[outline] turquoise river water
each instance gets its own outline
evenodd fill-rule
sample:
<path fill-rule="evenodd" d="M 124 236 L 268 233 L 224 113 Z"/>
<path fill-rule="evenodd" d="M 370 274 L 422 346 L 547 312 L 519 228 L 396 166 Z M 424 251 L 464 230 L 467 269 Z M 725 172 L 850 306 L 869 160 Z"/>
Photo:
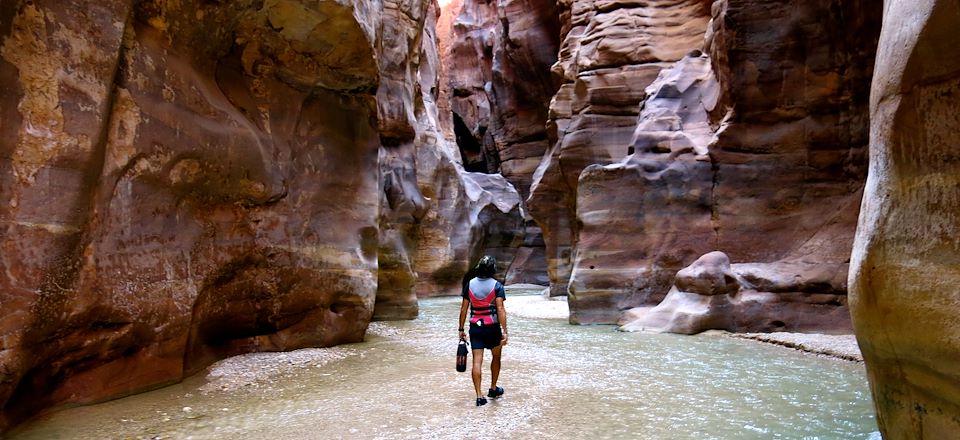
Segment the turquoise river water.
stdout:
<path fill-rule="evenodd" d="M 536 310 L 557 305 L 538 296 L 512 296 L 507 300 L 511 339 L 505 350 L 501 384 L 507 393 L 484 407 L 476 407 L 469 373 L 455 373 L 456 323 L 460 299 L 445 298 L 422 300 L 420 318 L 410 322 L 372 323 L 366 342 L 331 348 L 245 355 L 223 361 L 176 386 L 96 405 L 61 410 L 33 421 L 9 434 L 11 439 L 313 439 L 488 438 L 585 439 L 602 438 L 657 439 L 880 439 L 862 364 L 814 356 L 774 346 L 719 336 L 687 336 L 617 332 L 610 326 L 570 326 L 564 318 L 545 318 Z M 484 369 L 485 388 L 490 372 Z"/>

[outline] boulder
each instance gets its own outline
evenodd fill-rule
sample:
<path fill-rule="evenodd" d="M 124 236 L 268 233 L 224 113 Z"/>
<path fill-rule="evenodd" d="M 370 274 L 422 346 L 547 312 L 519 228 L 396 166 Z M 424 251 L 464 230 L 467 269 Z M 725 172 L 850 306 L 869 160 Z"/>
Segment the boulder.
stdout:
<path fill-rule="evenodd" d="M 821 264 L 786 261 L 764 264 L 731 264 L 727 254 L 714 251 L 702 256 L 689 266 L 679 271 L 673 286 L 663 301 L 657 305 L 633 308 L 625 312 L 619 322 L 622 331 L 646 331 L 694 334 L 713 329 L 734 332 L 792 332 L 815 331 L 821 333 L 844 333 L 850 326 L 844 281 L 834 276 L 847 266 L 827 270 Z"/>
<path fill-rule="evenodd" d="M 692 264 L 678 272 L 674 284 L 680 291 L 695 293 L 706 296 L 734 294 L 741 288 L 735 273 L 731 270 L 729 257 L 721 252 L 715 251 L 702 256 Z"/>

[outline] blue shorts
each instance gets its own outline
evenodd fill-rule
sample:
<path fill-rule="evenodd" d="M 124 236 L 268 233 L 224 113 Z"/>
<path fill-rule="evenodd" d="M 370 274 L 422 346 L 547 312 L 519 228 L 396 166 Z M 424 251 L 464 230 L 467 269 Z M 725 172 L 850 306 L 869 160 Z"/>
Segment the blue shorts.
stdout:
<path fill-rule="evenodd" d="M 470 343 L 472 349 L 493 349 L 500 345 L 502 334 L 500 325 L 496 323 L 488 325 L 479 325 L 471 323 L 469 330 Z"/>

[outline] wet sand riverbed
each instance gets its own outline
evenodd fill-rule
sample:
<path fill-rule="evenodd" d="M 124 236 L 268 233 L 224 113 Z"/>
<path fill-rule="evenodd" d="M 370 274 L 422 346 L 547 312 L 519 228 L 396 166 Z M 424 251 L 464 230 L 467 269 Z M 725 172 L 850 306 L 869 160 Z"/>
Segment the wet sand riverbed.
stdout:
<path fill-rule="evenodd" d="M 172 439 L 433 438 L 568 438 L 699 439 L 841 438 L 848 439 L 879 439 L 862 364 L 815 357 L 764 344 L 725 337 L 622 333 L 609 326 L 568 326 L 563 301 L 549 301 L 538 295 L 522 296 L 512 289 L 507 300 L 512 342 L 504 349 L 503 398 L 475 408 L 469 374 L 454 372 L 458 298 L 424 299 L 419 320 L 371 324 L 366 342 L 330 348 L 251 354 L 223 360 L 199 375 L 171 387 L 102 404 L 65 410 L 44 417 L 11 434 L 11 439 L 91 439 L 114 438 Z"/>

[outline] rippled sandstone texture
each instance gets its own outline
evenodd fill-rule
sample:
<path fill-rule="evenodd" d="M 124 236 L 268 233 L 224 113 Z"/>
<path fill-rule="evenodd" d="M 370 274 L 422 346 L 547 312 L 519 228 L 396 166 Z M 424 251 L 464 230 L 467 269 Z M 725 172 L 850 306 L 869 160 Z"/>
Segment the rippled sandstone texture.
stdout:
<path fill-rule="evenodd" d="M 361 340 L 372 310 L 376 286 L 377 208 L 377 174 L 378 140 L 375 93 L 379 79 L 374 54 L 376 16 L 358 21 L 353 4 L 324 3 L 310 8 L 296 2 L 269 2 L 257 9 L 252 2 L 232 2 L 229 6 L 184 2 L 8 2 L 4 4 L 3 77 L 3 123 L 4 317 L 3 383 L 0 390 L 5 416 L 17 421 L 39 408 L 66 401 L 85 402 L 123 395 L 177 380 L 221 357 L 250 350 L 274 350 Z M 337 41 L 326 42 L 317 32 L 322 25 L 336 29 Z"/>
<path fill-rule="evenodd" d="M 456 137 L 465 168 L 477 172 L 500 173 L 517 188 L 522 198 L 527 197 L 534 172 L 550 143 L 546 127 L 548 103 L 558 87 L 549 67 L 556 61 L 559 42 L 559 17 L 556 3 L 551 0 L 496 0 L 491 2 L 468 1 L 450 3 L 443 12 L 450 15 L 450 33 L 439 37 L 448 51 L 444 53 L 445 83 L 441 84 L 442 96 L 448 99 L 451 112 L 450 130 Z M 508 283 L 548 283 L 542 235 L 539 226 L 528 217 L 524 226 L 525 234 L 514 263 L 505 275 Z"/>
<path fill-rule="evenodd" d="M 572 4 L 570 29 L 557 67 L 569 80 L 554 99 L 553 113 L 559 139 L 550 156 L 542 163 L 528 203 L 544 230 L 555 293 L 569 289 L 572 323 L 616 323 L 629 308 L 657 306 L 667 294 L 678 271 L 709 251 L 722 250 L 734 263 L 753 264 L 757 279 L 776 279 L 786 273 L 814 273 L 812 279 L 830 282 L 761 283 L 757 291 L 774 294 L 773 301 L 824 302 L 841 311 L 830 316 L 844 317 L 846 302 L 844 276 L 865 172 L 867 135 L 867 98 L 881 9 L 866 2 L 720 0 L 713 2 L 670 2 L 655 9 L 626 3 L 604 3 L 602 7 Z M 794 319 L 758 319 L 756 331 L 804 328 Z M 616 43 L 639 32 L 641 44 Z M 824 319 L 828 329 L 849 325 Z M 664 42 L 661 35 L 675 36 Z"/>
<path fill-rule="evenodd" d="M 459 293 L 461 278 L 471 263 L 487 252 L 496 255 L 504 272 L 511 264 L 524 232 L 520 211 L 520 198 L 515 188 L 501 176 L 465 173 L 455 145 L 447 140 L 441 131 L 443 110 L 438 73 L 441 64 L 436 29 L 439 16 L 435 3 L 427 2 L 415 9 L 398 10 L 397 18 L 384 21 L 384 39 L 378 59 L 381 69 L 381 83 L 377 97 L 380 119 L 380 181 L 381 185 L 378 287 L 374 319 L 411 319 L 417 316 L 417 297 Z M 406 40 L 393 37 L 406 34 Z"/>
<path fill-rule="evenodd" d="M 45 407 L 65 402 L 82 403 L 111 398 L 174 382 L 222 357 L 243 352 L 330 345 L 361 340 L 372 315 L 385 319 L 416 316 L 415 284 L 448 278 L 486 250 L 513 246 L 521 233 L 518 194 L 503 180 L 465 178 L 453 148 L 439 134 L 435 101 L 437 54 L 433 28 L 437 13 L 434 2 L 303 1 L 287 0 L 217 2 L 148 0 L 104 1 L 3 1 L 0 10 L 0 222 L 2 230 L 0 293 L 0 431 Z M 459 287 L 459 276 L 445 285 Z M 423 256 L 439 248 L 441 255 Z"/>
<path fill-rule="evenodd" d="M 851 307 L 859 344 L 862 349 L 884 438 L 893 440 L 955 438 L 960 430 L 960 327 L 956 326 L 960 305 L 960 235 L 960 183 L 960 98 L 960 38 L 956 31 L 960 23 L 960 6 L 955 2 L 931 0 L 914 1 L 892 0 L 884 1 L 885 13 L 871 100 L 870 176 L 867 182 L 850 271 Z"/>
<path fill-rule="evenodd" d="M 678 60 L 691 50 L 702 47 L 704 35 L 710 15 L 710 2 L 698 0 L 635 2 L 571 0 L 560 2 L 563 38 L 558 60 L 551 70 L 564 82 L 551 102 L 548 126 L 552 144 L 537 169 L 527 202 L 531 213 L 543 230 L 552 296 L 566 295 L 574 259 L 577 232 L 576 205 L 578 182 L 581 171 L 591 164 L 607 164 L 623 158 L 636 125 L 641 103 L 646 96 L 645 89 L 657 76 L 661 69 Z M 586 308 L 574 298 L 571 310 L 574 314 Z"/>

